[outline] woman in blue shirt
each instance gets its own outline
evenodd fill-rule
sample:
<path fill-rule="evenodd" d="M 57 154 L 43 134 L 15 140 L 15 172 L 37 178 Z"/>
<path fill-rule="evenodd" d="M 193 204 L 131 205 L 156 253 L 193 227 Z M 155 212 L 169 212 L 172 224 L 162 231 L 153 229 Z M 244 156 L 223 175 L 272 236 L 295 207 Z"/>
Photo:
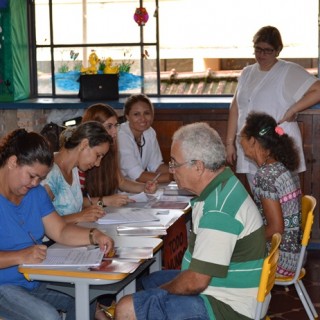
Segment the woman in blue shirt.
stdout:
<path fill-rule="evenodd" d="M 73 224 L 67 224 L 57 213 L 45 189 L 39 183 L 45 178 L 53 163 L 53 157 L 46 139 L 38 134 L 21 129 L 17 129 L 3 138 L 0 144 L 0 275 L 0 317 L 5 319 L 56 320 L 61 319 L 58 310 L 66 312 L 66 320 L 75 319 L 75 311 L 74 298 L 65 294 L 48 289 L 46 282 L 28 281 L 18 270 L 18 265 L 26 263 L 39 263 L 46 258 L 47 247 L 41 244 L 41 240 L 45 234 L 50 238 L 59 243 L 69 245 L 82 245 L 97 244 L 108 252 L 113 248 L 113 239 L 96 229 L 81 228 Z M 96 308 L 93 304 L 92 314 Z"/>

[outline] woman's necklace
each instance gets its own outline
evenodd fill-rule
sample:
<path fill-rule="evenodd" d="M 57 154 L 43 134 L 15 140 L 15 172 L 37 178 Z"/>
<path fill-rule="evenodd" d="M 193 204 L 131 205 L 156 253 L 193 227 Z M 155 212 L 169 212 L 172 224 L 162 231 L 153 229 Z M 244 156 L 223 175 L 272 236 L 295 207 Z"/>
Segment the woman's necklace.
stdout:
<path fill-rule="evenodd" d="M 142 135 L 139 140 L 137 139 L 135 139 L 136 143 L 137 144 L 141 159 L 142 157 L 143 147 L 145 144 L 145 139 L 143 135 Z"/>

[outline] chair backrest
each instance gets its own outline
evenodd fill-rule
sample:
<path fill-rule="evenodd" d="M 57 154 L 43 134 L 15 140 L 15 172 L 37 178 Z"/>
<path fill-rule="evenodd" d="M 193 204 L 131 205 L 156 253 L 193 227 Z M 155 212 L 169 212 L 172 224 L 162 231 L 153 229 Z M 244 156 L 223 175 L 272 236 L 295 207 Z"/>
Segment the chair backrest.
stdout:
<path fill-rule="evenodd" d="M 302 198 L 302 206 L 301 223 L 303 235 L 302 240 L 302 244 L 303 246 L 307 246 L 311 235 L 311 231 L 314 218 L 314 210 L 317 203 L 316 199 L 312 196 L 308 195 L 304 195 Z"/>
<path fill-rule="evenodd" d="M 257 306 L 256 310 L 255 319 L 260 319 L 263 305 L 267 295 L 269 294 L 274 285 L 279 255 L 279 246 L 281 242 L 281 237 L 280 233 L 275 233 L 272 237 L 270 251 L 268 255 L 264 260 L 257 297 Z"/>
<path fill-rule="evenodd" d="M 317 203 L 316 199 L 312 196 L 308 195 L 304 195 L 302 198 L 301 224 L 302 232 L 301 248 L 299 256 L 295 273 L 293 277 L 290 282 L 290 284 L 295 283 L 300 275 L 301 270 L 305 259 L 306 248 L 309 242 L 311 234 L 314 217 L 314 209 Z"/>

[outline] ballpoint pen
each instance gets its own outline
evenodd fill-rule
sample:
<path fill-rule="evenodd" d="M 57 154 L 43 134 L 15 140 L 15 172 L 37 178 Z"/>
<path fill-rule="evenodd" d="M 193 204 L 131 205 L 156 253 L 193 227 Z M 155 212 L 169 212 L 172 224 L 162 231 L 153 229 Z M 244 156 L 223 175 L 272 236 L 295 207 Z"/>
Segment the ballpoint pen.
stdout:
<path fill-rule="evenodd" d="M 29 233 L 28 231 L 28 234 L 31 239 L 35 245 L 38 245 L 39 244 L 30 231 Z"/>
<path fill-rule="evenodd" d="M 160 177 L 161 173 L 158 173 L 151 181 L 152 183 L 156 182 L 156 180 Z"/>
<path fill-rule="evenodd" d="M 91 205 L 93 205 L 93 202 L 89 194 L 90 193 L 87 193 L 87 197 Z"/>

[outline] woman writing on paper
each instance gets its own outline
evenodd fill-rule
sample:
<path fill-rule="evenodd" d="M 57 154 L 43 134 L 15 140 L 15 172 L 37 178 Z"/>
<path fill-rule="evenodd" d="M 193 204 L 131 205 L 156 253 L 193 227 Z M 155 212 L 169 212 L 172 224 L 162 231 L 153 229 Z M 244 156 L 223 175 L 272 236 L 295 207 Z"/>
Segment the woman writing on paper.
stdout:
<path fill-rule="evenodd" d="M 126 101 L 124 107 L 124 114 L 127 121 L 121 124 L 118 136 L 120 159 L 120 167 L 124 176 L 136 181 L 145 182 L 153 179 L 160 173 L 162 174 L 157 178 L 158 182 L 166 183 L 171 181 L 172 177 L 166 164 L 164 164 L 160 148 L 157 140 L 156 133 L 151 126 L 154 118 L 154 108 L 149 98 L 143 94 L 136 94 L 129 97 Z"/>
<path fill-rule="evenodd" d="M 46 179 L 42 183 L 46 189 L 57 211 L 68 223 L 89 222 L 94 222 L 104 215 L 104 210 L 95 203 L 83 209 L 83 197 L 80 184 L 78 169 L 82 171 L 86 171 L 96 166 L 99 166 L 101 161 L 108 151 L 112 143 L 112 139 L 105 129 L 102 124 L 95 121 L 91 121 L 80 125 L 75 128 L 69 128 L 62 132 L 62 146 L 59 151 L 54 156 L 54 164 Z"/>
<path fill-rule="evenodd" d="M 113 242 L 111 238 L 98 230 L 79 227 L 73 224 L 68 224 L 57 213 L 45 189 L 39 183 L 45 178 L 53 164 L 53 155 L 45 138 L 38 134 L 19 129 L 10 133 L 1 140 L 0 147 L 0 278 L 0 318 L 6 319 L 53 320 L 61 319 L 58 310 L 66 312 L 66 320 L 75 320 L 75 309 L 74 298 L 66 294 L 48 289 L 46 282 L 28 281 L 18 270 L 18 265 L 25 264 L 39 263 L 45 259 L 47 247 L 41 244 L 35 244 L 34 242 L 40 243 L 45 234 L 52 239 L 62 244 L 69 245 L 82 245 L 97 244 L 102 248 L 106 248 L 107 254 L 113 247 Z M 91 307 L 91 314 L 94 315 L 95 303 Z"/>
<path fill-rule="evenodd" d="M 117 207 L 125 205 L 131 201 L 127 195 L 118 193 L 118 190 L 133 193 L 138 193 L 142 192 L 149 193 L 154 193 L 157 189 L 157 181 L 149 181 L 143 183 L 124 178 L 119 168 L 119 164 L 117 142 L 118 126 L 119 128 L 118 118 L 117 114 L 113 108 L 108 105 L 99 103 L 91 106 L 83 113 L 82 123 L 90 121 L 97 121 L 103 124 L 109 135 L 112 137 L 113 141 L 108 152 L 104 158 L 102 159 L 99 167 L 95 167 L 85 172 L 80 172 L 80 181 L 82 181 L 84 192 L 84 202 L 85 206 L 90 204 L 90 200 L 86 198 L 87 193 L 90 196 L 93 203 L 100 201 L 106 206 L 112 206 Z"/>

